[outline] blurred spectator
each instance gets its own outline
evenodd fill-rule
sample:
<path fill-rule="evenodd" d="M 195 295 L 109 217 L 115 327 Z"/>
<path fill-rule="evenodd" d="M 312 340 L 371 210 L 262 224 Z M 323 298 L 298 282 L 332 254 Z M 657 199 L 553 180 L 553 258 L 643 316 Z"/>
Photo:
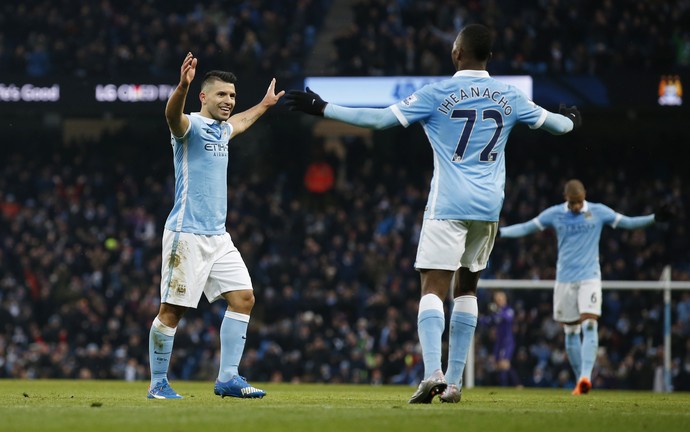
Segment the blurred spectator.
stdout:
<path fill-rule="evenodd" d="M 453 71 L 446 53 L 459 29 L 469 23 L 481 23 L 495 29 L 495 46 L 489 70 L 492 74 L 596 74 L 637 71 L 664 72 L 675 67 L 687 68 L 690 64 L 690 34 L 687 29 L 690 10 L 684 0 L 661 2 L 651 0 L 594 2 L 582 0 L 564 2 L 528 0 L 517 3 L 489 1 L 459 3 L 451 0 L 419 1 L 358 0 L 351 6 L 355 21 L 334 39 L 336 55 L 330 73 L 336 75 L 451 75 Z"/>
<path fill-rule="evenodd" d="M 96 4 L 85 0 L 67 0 L 56 3 L 46 0 L 30 0 L 22 2 L 5 2 L 0 17 L 0 66 L 3 72 L 16 76 L 47 77 L 67 76 L 108 78 L 153 76 L 176 78 L 170 74 L 188 51 L 193 52 L 208 69 L 233 70 L 238 76 L 263 74 L 285 78 L 299 74 L 314 37 L 315 31 L 320 27 L 330 0 L 256 0 L 236 2 L 215 1 L 204 3 L 175 0 L 154 0 L 143 2 L 132 0 L 104 1 Z"/>
<path fill-rule="evenodd" d="M 489 326 L 493 326 L 491 333 L 493 341 L 493 358 L 498 376 L 498 384 L 502 386 L 516 386 L 521 385 L 521 381 L 511 364 L 514 352 L 516 348 L 513 327 L 515 315 L 513 308 L 508 303 L 508 299 L 505 292 L 500 290 L 493 293 L 493 302 L 489 304 L 489 313 L 480 316 L 480 324 Z"/>
<path fill-rule="evenodd" d="M 453 0 L 419 1 L 359 0 L 352 4 L 353 21 L 337 31 L 333 38 L 334 59 L 324 73 L 332 75 L 448 75 L 454 72 L 446 56 L 455 34 L 466 24 L 474 22 L 485 24 L 495 29 L 495 47 L 489 71 L 493 74 L 607 74 L 634 70 L 667 73 L 669 69 L 690 67 L 690 33 L 687 29 L 690 10 L 684 0 L 660 2 L 652 0 L 594 2 L 581 0 L 567 2 L 527 0 L 517 3 L 489 1 L 459 3 Z M 153 0 L 142 3 L 133 0 L 107 1 L 96 4 L 83 0 L 66 0 L 57 4 L 48 0 L 28 0 L 21 2 L 4 2 L 0 21 L 0 71 L 13 76 L 50 77 L 66 76 L 107 78 L 146 76 L 173 78 L 169 73 L 186 52 L 191 51 L 210 69 L 233 70 L 238 76 L 275 75 L 280 79 L 300 77 L 332 0 L 249 0 L 238 2 L 215 1 L 204 3 L 192 3 L 179 0 Z"/>

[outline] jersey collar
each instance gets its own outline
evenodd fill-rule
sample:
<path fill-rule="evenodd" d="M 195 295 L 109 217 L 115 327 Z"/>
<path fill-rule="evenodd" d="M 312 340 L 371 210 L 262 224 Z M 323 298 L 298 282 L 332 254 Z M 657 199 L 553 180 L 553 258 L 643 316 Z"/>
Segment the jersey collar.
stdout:
<path fill-rule="evenodd" d="M 452 76 L 455 77 L 465 76 L 472 77 L 479 77 L 486 78 L 490 77 L 488 71 L 484 70 L 472 70 L 467 69 L 459 71 L 458 71 Z"/>
<path fill-rule="evenodd" d="M 584 213 L 588 211 L 589 211 L 589 205 L 588 201 L 585 200 L 583 204 L 583 206 L 580 213 Z M 566 201 L 563 205 L 563 209 L 565 213 L 566 212 L 570 211 L 568 207 L 568 203 Z"/>
<path fill-rule="evenodd" d="M 205 123 L 210 125 L 211 124 L 217 123 L 219 124 L 223 122 L 219 121 L 218 121 L 214 119 L 206 117 L 201 115 L 200 112 L 191 112 L 190 115 L 198 117 L 202 119 Z"/>

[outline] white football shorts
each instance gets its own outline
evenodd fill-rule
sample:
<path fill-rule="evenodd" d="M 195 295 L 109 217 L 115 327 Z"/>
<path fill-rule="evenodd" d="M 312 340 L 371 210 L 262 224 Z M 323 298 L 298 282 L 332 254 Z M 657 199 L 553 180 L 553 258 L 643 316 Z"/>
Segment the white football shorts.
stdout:
<path fill-rule="evenodd" d="M 555 321 L 568 323 L 579 321 L 581 314 L 586 313 L 601 316 L 602 304 L 602 283 L 600 279 L 591 279 L 575 282 L 556 282 L 553 297 L 553 316 Z"/>
<path fill-rule="evenodd" d="M 217 235 L 205 235 L 180 232 L 175 232 L 165 229 L 162 244 L 161 298 L 162 302 L 186 307 L 197 308 L 203 291 L 209 302 L 219 299 L 223 293 L 231 291 L 253 289 L 249 272 L 239 252 L 228 233 Z"/>
<path fill-rule="evenodd" d="M 485 269 L 496 238 L 498 222 L 476 221 L 424 219 L 421 230 L 415 265 L 415 269 L 434 269 L 455 271 L 462 267 L 467 267 L 472 273 Z"/>

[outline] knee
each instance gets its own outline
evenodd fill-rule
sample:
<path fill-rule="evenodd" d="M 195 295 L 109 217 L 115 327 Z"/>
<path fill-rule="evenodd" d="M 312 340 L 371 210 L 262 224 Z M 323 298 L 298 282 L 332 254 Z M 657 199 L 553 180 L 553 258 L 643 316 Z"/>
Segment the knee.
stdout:
<path fill-rule="evenodd" d="M 225 296 L 228 303 L 229 308 L 231 311 L 246 314 L 250 314 L 251 310 L 252 310 L 255 303 L 255 297 L 252 290 L 242 290 L 240 291 L 236 291 L 229 293 L 229 295 Z"/>
<path fill-rule="evenodd" d="M 582 321 L 582 325 L 585 330 L 591 331 L 597 329 L 598 323 L 596 319 L 592 318 L 588 318 Z"/>
<path fill-rule="evenodd" d="M 581 332 L 581 325 L 579 324 L 575 325 L 569 324 L 565 324 L 563 327 L 565 334 L 580 334 Z"/>
<path fill-rule="evenodd" d="M 242 303 L 244 307 L 250 311 L 252 310 L 255 303 L 255 297 L 253 293 L 253 291 L 248 291 L 242 298 Z"/>
<path fill-rule="evenodd" d="M 185 312 L 187 308 L 170 304 L 162 303 L 159 310 L 158 317 L 161 323 L 167 326 L 172 328 L 176 328 Z"/>

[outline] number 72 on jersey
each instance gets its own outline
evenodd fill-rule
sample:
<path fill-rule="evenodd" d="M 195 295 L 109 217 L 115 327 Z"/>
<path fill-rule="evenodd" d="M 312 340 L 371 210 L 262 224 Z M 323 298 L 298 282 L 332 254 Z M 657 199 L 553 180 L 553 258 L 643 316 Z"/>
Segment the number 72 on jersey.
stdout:
<path fill-rule="evenodd" d="M 472 134 L 478 117 L 476 109 L 456 109 L 451 112 L 450 118 L 455 119 L 466 119 L 455 152 L 452 157 L 452 162 L 461 162 L 472 138 Z M 480 153 L 479 158 L 479 162 L 495 162 L 497 153 L 493 151 L 503 128 L 503 118 L 501 112 L 495 109 L 487 109 L 482 111 L 481 117 L 481 121 L 490 121 L 496 124 L 493 130 L 493 134 Z"/>

